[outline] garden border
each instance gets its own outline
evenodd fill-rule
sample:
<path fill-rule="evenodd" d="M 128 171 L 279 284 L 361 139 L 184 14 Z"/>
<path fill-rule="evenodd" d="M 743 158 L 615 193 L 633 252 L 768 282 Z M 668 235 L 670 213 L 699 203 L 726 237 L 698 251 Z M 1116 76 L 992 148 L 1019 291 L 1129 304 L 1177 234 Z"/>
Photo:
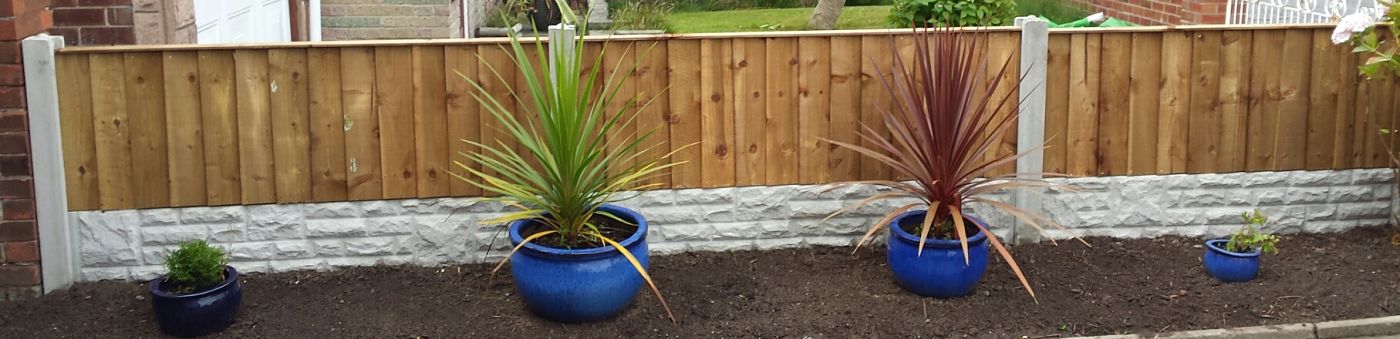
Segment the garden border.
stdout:
<path fill-rule="evenodd" d="M 1221 339 L 1310 338 L 1323 339 L 1346 338 L 1360 338 L 1394 336 L 1400 336 L 1400 316 L 1383 317 L 1322 322 L 1316 322 L 1218 329 L 1184 331 L 1146 335 L 1136 334 L 1074 337 L 1080 339 L 1122 339 L 1145 338 L 1217 338 Z"/>

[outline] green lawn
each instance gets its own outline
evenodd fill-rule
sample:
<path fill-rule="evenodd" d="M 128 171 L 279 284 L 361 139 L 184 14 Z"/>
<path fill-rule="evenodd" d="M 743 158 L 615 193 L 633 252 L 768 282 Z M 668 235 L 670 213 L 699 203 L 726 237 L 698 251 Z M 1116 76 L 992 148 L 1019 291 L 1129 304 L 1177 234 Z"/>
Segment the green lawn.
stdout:
<path fill-rule="evenodd" d="M 733 32 L 778 30 L 804 30 L 813 8 L 783 8 L 781 9 L 754 9 L 704 12 L 682 12 L 672 13 L 667 20 L 672 32 L 677 33 Z M 838 21 L 837 29 L 894 28 L 886 19 L 891 6 L 852 6 L 844 9 Z M 1086 16 L 1083 10 L 1066 5 L 1060 0 L 1018 0 L 1018 16 L 1034 14 L 1045 16 L 1056 22 L 1067 22 Z"/>
<path fill-rule="evenodd" d="M 706 12 L 688 12 L 672 13 L 668 21 L 674 33 L 696 33 L 777 30 L 803 30 L 812 12 L 812 8 L 785 8 L 783 9 L 756 9 Z M 893 27 L 885 20 L 891 6 L 858 6 L 845 8 L 838 21 L 837 29 L 888 28 Z"/>

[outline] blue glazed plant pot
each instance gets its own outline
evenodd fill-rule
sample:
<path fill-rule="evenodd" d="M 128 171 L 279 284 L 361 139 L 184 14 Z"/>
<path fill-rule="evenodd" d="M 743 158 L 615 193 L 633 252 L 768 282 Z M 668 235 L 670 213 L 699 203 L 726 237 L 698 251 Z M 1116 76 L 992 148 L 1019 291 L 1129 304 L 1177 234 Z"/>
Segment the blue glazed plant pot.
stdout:
<path fill-rule="evenodd" d="M 988 249 L 985 234 L 977 232 L 968 236 L 968 256 L 965 262 L 959 240 L 947 240 L 927 239 L 924 245 L 922 255 L 918 255 L 919 236 L 905 231 L 898 225 L 909 223 L 922 223 L 927 211 L 907 211 L 893 219 L 890 226 L 891 230 L 887 248 L 887 260 L 895 278 L 902 287 L 921 296 L 944 298 L 962 297 L 970 293 L 981 280 L 986 270 Z M 985 222 L 975 217 L 965 216 L 966 219 L 979 225 L 986 226 Z"/>
<path fill-rule="evenodd" d="M 1243 282 L 1251 280 L 1257 276 L 1259 265 L 1260 251 L 1256 250 L 1246 253 L 1231 252 L 1225 248 L 1228 240 L 1224 239 L 1207 240 L 1203 261 L 1204 266 L 1209 275 L 1223 282 Z"/>
<path fill-rule="evenodd" d="M 233 266 L 225 266 L 225 280 L 213 288 L 182 295 L 167 291 L 170 287 L 164 275 L 149 283 L 149 290 L 152 297 L 152 306 L 161 330 L 166 334 L 182 337 L 194 337 L 221 331 L 231 325 L 234 321 L 241 302 L 241 285 L 238 280 L 239 274 Z"/>
<path fill-rule="evenodd" d="M 515 285 L 528 308 L 537 315 L 550 320 L 569 323 L 590 322 L 611 318 L 626 309 L 644 283 L 641 276 L 624 256 L 613 247 L 574 249 L 556 248 L 530 242 L 511 257 L 511 268 Z M 620 242 L 644 267 L 649 267 L 648 249 L 645 239 L 648 228 L 646 220 L 637 212 L 616 205 L 604 205 L 599 208 L 636 225 L 638 231 Z M 511 223 L 509 230 L 512 245 L 519 245 L 523 240 L 522 232 L 536 220 L 519 220 Z"/>

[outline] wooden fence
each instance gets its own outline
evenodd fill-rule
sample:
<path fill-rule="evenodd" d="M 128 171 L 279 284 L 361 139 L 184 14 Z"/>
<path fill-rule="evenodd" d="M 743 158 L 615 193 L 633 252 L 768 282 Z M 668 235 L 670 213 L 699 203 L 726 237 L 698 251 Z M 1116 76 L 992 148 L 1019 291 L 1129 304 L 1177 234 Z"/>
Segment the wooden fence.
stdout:
<path fill-rule="evenodd" d="M 60 49 L 57 58 L 65 169 L 70 210 L 84 210 L 468 196 L 482 193 L 448 174 L 469 148 L 455 139 L 494 140 L 499 134 L 495 121 L 472 100 L 470 84 L 456 74 L 480 81 L 489 94 L 525 109 L 509 92 L 521 78 L 499 40 L 396 41 L 236 46 L 97 47 Z M 1346 48 L 1330 46 L 1323 28 L 1196 28 L 1051 31 L 1046 89 L 1047 170 L 1089 175 L 1363 167 L 1382 166 L 1382 148 L 1370 122 L 1387 126 L 1395 120 L 1390 105 L 1397 93 L 1396 82 L 1358 82 Z M 603 55 L 605 68 L 636 63 L 639 70 L 621 91 L 658 99 L 640 112 L 638 130 L 657 129 L 658 155 L 690 143 L 669 160 L 684 163 L 657 180 L 666 187 L 712 187 L 814 183 L 890 177 L 889 169 L 820 141 L 820 137 L 857 143 L 856 125 L 878 121 L 877 108 L 890 105 L 876 72 L 889 70 L 896 52 L 908 60 L 913 50 L 907 31 L 878 31 L 663 36 L 590 41 L 589 55 Z M 1019 58 L 1019 30 L 992 29 L 991 59 Z M 1016 150 L 1014 130 L 997 151 L 1003 155 Z M 507 80 L 499 81 L 488 69 L 496 69 Z"/>

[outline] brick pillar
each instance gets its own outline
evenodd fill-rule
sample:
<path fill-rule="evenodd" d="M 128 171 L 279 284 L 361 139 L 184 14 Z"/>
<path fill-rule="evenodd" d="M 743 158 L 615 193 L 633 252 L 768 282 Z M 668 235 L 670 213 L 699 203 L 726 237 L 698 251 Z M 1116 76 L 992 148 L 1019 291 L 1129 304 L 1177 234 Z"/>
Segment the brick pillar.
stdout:
<path fill-rule="evenodd" d="M 48 8 L 49 0 L 0 0 L 0 300 L 36 297 L 41 294 L 39 255 L 30 145 L 20 39 L 47 31 L 52 25 L 52 16 Z"/>
<path fill-rule="evenodd" d="M 53 26 L 49 33 L 63 36 L 67 45 L 126 45 L 135 44 L 136 40 L 132 0 L 52 0 Z"/>

